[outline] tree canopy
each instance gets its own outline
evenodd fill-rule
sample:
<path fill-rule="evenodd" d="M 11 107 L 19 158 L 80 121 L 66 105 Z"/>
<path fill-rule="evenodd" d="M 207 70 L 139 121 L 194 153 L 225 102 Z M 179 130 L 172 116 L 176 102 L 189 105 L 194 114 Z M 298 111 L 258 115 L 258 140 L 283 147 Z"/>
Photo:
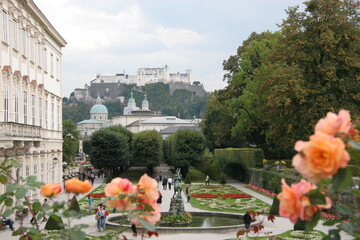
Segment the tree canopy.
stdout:
<path fill-rule="evenodd" d="M 63 134 L 62 132 L 63 140 L 63 161 L 67 162 L 69 163 L 73 161 L 78 150 L 80 133 L 77 129 L 76 125 L 71 121 L 70 120 L 66 120 L 64 121 L 63 122 Z"/>

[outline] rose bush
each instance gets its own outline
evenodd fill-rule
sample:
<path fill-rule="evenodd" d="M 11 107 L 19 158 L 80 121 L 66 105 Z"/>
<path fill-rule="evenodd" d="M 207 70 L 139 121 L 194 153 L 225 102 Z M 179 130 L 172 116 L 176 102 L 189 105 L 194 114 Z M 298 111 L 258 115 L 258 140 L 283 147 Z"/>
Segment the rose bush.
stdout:
<path fill-rule="evenodd" d="M 340 110 L 338 114 L 330 112 L 315 125 L 315 133 L 311 136 L 309 141 L 298 141 L 295 145 L 295 149 L 298 153 L 293 157 L 293 165 L 297 171 L 303 175 L 309 182 L 302 179 L 300 183 L 289 186 L 282 179 L 282 191 L 278 196 L 280 203 L 280 216 L 287 217 L 294 223 L 299 219 L 307 221 L 306 230 L 311 230 L 317 223 L 321 216 L 332 219 L 324 224 L 331 225 L 338 224 L 337 227 L 360 239 L 359 227 L 360 229 L 360 222 L 355 219 L 349 221 L 335 220 L 337 216 L 319 212 L 323 208 L 329 208 L 331 204 L 330 198 L 336 196 L 342 190 L 349 187 L 352 180 L 352 173 L 348 165 L 350 158 L 359 168 L 359 162 L 360 142 L 359 131 L 360 125 L 358 121 L 351 123 L 350 112 L 346 110 Z M 337 204 L 334 210 L 340 215 L 353 216 L 353 209 L 344 204 Z M 330 236 L 339 237 L 339 230 L 331 230 Z M 352 192 L 354 196 L 360 196 L 360 190 L 353 189 Z"/>

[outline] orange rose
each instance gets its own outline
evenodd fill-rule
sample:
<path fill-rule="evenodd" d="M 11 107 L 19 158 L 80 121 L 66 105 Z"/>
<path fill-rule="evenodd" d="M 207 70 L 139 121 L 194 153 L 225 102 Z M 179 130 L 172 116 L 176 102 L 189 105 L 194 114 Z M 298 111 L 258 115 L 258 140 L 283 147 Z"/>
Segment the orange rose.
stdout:
<path fill-rule="evenodd" d="M 284 179 L 282 179 L 282 191 L 277 197 L 280 201 L 279 212 L 280 216 L 284 217 L 289 218 L 292 223 L 296 223 L 299 218 L 302 220 L 310 220 L 314 216 L 316 212 L 323 208 L 327 208 L 327 209 L 331 207 L 331 202 L 330 198 L 326 197 L 326 205 L 311 205 L 309 197 L 305 196 L 309 191 L 316 188 L 315 185 L 302 179 L 299 183 L 295 184 L 291 184 L 291 188 L 287 185 Z"/>
<path fill-rule="evenodd" d="M 89 180 L 83 181 L 80 180 L 76 178 L 72 178 L 72 179 L 66 181 L 65 184 L 65 188 L 67 192 L 74 193 L 86 193 L 90 191 L 93 187 L 91 184 Z"/>
<path fill-rule="evenodd" d="M 145 211 L 146 215 L 141 215 L 136 218 L 133 219 L 133 223 L 137 225 L 140 225 L 139 218 L 141 218 L 150 223 L 155 225 L 160 219 L 161 217 L 161 210 L 160 205 L 159 205 L 155 203 L 153 204 L 151 204 L 151 206 L 153 209 L 154 210 L 150 212 L 146 212 Z M 137 209 L 143 209 L 144 207 L 143 205 L 139 205 L 138 204 Z"/>
<path fill-rule="evenodd" d="M 293 157 L 292 161 L 295 168 L 301 174 L 312 182 L 316 182 L 326 177 L 330 177 L 336 173 L 339 168 L 345 168 L 350 160 L 350 157 L 348 153 L 345 149 L 345 145 L 341 139 L 319 132 L 309 138 L 311 140 L 307 142 L 299 141 L 295 144 L 295 150 L 299 153 Z"/>
<path fill-rule="evenodd" d="M 319 120 L 315 127 L 315 133 L 320 132 L 330 135 L 334 136 L 338 133 L 343 133 L 347 134 L 349 131 L 351 127 L 351 119 L 349 111 L 343 109 L 339 111 L 338 115 L 332 112 L 328 112 L 325 118 Z"/>
<path fill-rule="evenodd" d="M 152 203 L 152 202 L 157 200 L 159 196 L 158 189 L 158 184 L 156 180 L 150 177 L 146 174 L 144 174 L 140 179 L 138 185 L 137 184 L 137 189 L 140 194 L 143 198 L 143 200 L 147 202 L 148 203 Z"/>
<path fill-rule="evenodd" d="M 127 194 L 130 194 L 134 192 L 134 185 L 127 179 L 118 178 L 114 178 L 109 184 L 107 184 L 104 190 L 107 197 L 113 197 L 117 198 L 120 196 L 121 199 L 112 200 L 108 200 L 106 203 L 107 206 L 111 208 L 116 208 L 120 211 L 130 210 L 132 204 L 128 196 L 124 196 Z M 122 194 L 126 194 L 122 196 L 121 197 Z"/>
<path fill-rule="evenodd" d="M 40 189 L 42 195 L 46 197 L 52 197 L 58 195 L 62 190 L 62 188 L 60 184 L 44 184 L 46 185 L 42 185 Z"/>

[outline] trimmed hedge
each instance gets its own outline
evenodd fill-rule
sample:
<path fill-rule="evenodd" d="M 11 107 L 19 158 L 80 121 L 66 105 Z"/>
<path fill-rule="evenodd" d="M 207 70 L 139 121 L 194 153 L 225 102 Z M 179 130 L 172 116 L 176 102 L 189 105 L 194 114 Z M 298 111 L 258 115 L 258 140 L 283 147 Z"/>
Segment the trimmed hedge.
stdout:
<path fill-rule="evenodd" d="M 241 165 L 245 168 L 252 168 L 256 167 L 259 168 L 263 167 L 262 161 L 264 158 L 264 153 L 262 149 L 250 148 L 229 148 L 225 149 L 215 149 L 214 154 L 215 158 L 219 161 L 220 160 L 224 160 L 227 162 L 224 164 L 231 163 L 237 163 Z M 223 163 L 219 163 L 220 165 Z"/>
<path fill-rule="evenodd" d="M 208 156 L 203 158 L 202 169 L 201 169 L 204 173 L 205 175 L 209 175 L 210 178 L 215 180 L 220 181 L 220 178 L 219 171 L 216 159 L 212 156 Z"/>
<path fill-rule="evenodd" d="M 272 192 L 277 193 L 281 192 L 281 179 L 284 178 L 288 185 L 289 184 L 296 183 L 300 181 L 300 179 L 296 178 L 289 177 L 285 177 L 281 174 L 277 172 L 263 169 L 258 169 L 253 168 L 249 169 L 250 180 L 250 184 L 266 189 Z"/>

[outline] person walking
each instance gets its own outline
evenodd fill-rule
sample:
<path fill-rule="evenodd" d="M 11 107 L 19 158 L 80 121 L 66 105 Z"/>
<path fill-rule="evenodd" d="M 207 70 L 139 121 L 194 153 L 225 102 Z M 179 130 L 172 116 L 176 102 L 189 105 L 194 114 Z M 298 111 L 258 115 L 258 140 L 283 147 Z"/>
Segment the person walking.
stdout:
<path fill-rule="evenodd" d="M 173 182 L 173 180 L 170 176 L 168 179 L 168 186 L 169 190 L 171 190 L 171 186 Z"/>
<path fill-rule="evenodd" d="M 161 204 L 162 202 L 162 195 L 160 191 L 158 192 L 159 194 L 159 196 L 157 200 L 157 204 Z"/>
<path fill-rule="evenodd" d="M 209 176 L 207 175 L 206 174 L 205 185 L 209 185 Z"/>
<path fill-rule="evenodd" d="M 98 224 L 98 228 L 99 232 L 101 232 L 105 230 L 106 226 L 106 219 L 107 215 L 104 207 L 103 204 L 101 207 L 100 205 L 100 210 L 97 211 L 96 216 L 97 214 Z"/>
<path fill-rule="evenodd" d="M 95 175 L 93 171 L 90 175 L 90 180 L 92 185 L 94 185 Z"/>
<path fill-rule="evenodd" d="M 187 185 L 185 192 L 186 192 L 187 203 L 188 202 L 189 204 L 190 201 L 189 188 Z"/>
<path fill-rule="evenodd" d="M 94 199 L 93 197 L 88 195 L 88 199 L 89 211 L 87 212 L 91 213 L 92 206 Z"/>
<path fill-rule="evenodd" d="M 159 170 L 159 180 L 161 183 L 162 179 L 161 170 L 160 172 Z"/>
<path fill-rule="evenodd" d="M 163 190 L 166 190 L 167 188 L 167 180 L 168 182 L 167 176 L 164 176 L 162 183 L 163 187 Z"/>
<path fill-rule="evenodd" d="M 48 207 L 47 200 L 45 197 L 44 202 L 42 205 L 43 210 L 45 206 L 46 209 L 47 205 Z M 45 216 L 44 214 L 42 222 L 46 222 L 47 220 L 46 214 Z"/>
<path fill-rule="evenodd" d="M 243 217 L 243 222 L 244 220 L 245 227 L 247 231 L 249 230 L 252 218 L 251 217 L 248 210 L 247 212 L 246 210 L 246 213 Z"/>

